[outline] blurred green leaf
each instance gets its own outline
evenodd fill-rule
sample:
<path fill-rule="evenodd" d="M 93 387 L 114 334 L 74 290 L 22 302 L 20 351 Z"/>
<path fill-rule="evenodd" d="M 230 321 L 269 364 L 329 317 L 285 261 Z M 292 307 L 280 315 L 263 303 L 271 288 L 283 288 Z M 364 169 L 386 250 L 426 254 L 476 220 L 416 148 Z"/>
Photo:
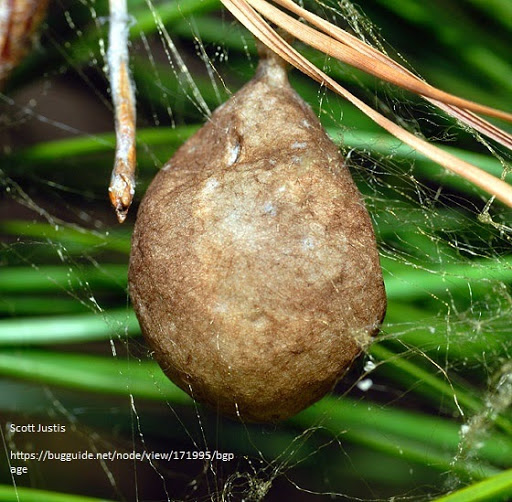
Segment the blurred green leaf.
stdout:
<path fill-rule="evenodd" d="M 83 502 L 113 502 L 113 500 L 101 498 L 101 499 L 66 493 L 60 493 L 53 491 L 42 490 L 19 486 L 14 486 L 0 485 L 0 502 Z"/>
<path fill-rule="evenodd" d="M 435 499 L 437 502 L 473 502 L 488 501 L 497 502 L 510 500 L 512 497 L 512 468 L 504 472 L 499 473 L 491 477 L 445 496 Z"/>

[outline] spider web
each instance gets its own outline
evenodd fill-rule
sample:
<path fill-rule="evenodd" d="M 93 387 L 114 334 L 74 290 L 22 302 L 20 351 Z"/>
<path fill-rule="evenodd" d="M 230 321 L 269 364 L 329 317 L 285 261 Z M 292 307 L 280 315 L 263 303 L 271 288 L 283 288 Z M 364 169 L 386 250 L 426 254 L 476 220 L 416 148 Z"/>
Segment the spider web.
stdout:
<path fill-rule="evenodd" d="M 130 306 L 126 283 L 129 242 L 136 206 L 124 227 L 118 227 L 105 195 L 113 159 L 113 120 L 105 68 L 108 20 L 107 4 L 98 0 L 52 2 L 40 41 L 0 94 L 2 160 L 0 306 L 0 410 L 4 454 L 1 461 L 1 481 L 23 500 L 23 487 L 123 501 L 176 500 L 316 500 L 329 498 L 355 500 L 425 500 L 497 473 L 511 462 L 512 378 L 510 328 L 512 324 L 510 211 L 467 183 L 438 168 L 388 136 L 337 97 L 293 72 L 291 82 L 311 105 L 341 149 L 374 222 L 390 306 L 378 340 L 321 404 L 283 424 L 263 425 L 233 422 L 171 392 L 140 333 Z M 257 61 L 252 37 L 213 2 L 202 4 L 201 13 L 188 14 L 186 2 L 180 2 L 172 22 L 165 22 L 168 2 L 134 0 L 128 3 L 135 27 L 150 19 L 131 45 L 132 69 L 138 92 L 138 201 L 153 176 L 190 132 L 187 127 L 199 124 L 253 75 Z M 316 55 L 315 62 L 385 114 L 416 134 L 471 155 L 504 179 L 510 168 L 511 154 L 454 123 L 430 105 L 354 71 L 329 58 Z M 311 4 L 310 8 L 407 64 L 384 39 L 376 25 L 354 3 L 345 1 Z M 126 459 L 16 460 L 11 452 L 38 453 L 48 451 L 55 453 L 120 453 Z M 12 432 L 9 424 L 62 425 L 67 432 Z M 370 14 L 379 14 L 377 1 L 364 3 Z M 28 473 L 17 476 L 9 468 L 26 465 Z M 178 454 L 167 460 L 149 455 L 158 452 Z M 206 452 L 226 454 L 219 459 L 200 458 Z M 144 460 L 129 458 L 131 452 L 148 453 Z M 73 145 L 54 141 L 81 139 Z"/>

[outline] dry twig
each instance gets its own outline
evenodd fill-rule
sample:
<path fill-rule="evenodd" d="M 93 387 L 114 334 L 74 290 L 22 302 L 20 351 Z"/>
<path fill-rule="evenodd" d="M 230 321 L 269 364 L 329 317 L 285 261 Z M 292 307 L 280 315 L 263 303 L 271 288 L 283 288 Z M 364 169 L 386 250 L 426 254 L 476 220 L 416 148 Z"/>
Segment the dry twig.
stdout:
<path fill-rule="evenodd" d="M 136 151 L 135 146 L 136 120 L 135 97 L 133 84 L 130 77 L 128 66 L 128 27 L 129 19 L 126 6 L 126 0 L 110 0 L 110 21 L 108 61 L 111 90 L 115 111 L 116 145 L 115 163 L 110 182 L 109 191 L 110 200 L 115 210 L 120 223 L 124 222 L 133 198 L 135 185 Z"/>

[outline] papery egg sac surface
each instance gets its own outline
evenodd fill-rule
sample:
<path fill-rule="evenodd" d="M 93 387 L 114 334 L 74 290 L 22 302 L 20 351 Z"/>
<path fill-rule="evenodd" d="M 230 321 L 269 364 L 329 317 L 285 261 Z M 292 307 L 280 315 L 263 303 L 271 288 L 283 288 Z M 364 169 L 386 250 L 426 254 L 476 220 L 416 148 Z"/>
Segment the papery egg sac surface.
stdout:
<path fill-rule="evenodd" d="M 327 136 L 314 113 L 290 86 L 283 62 L 276 56 L 263 52 L 255 77 L 213 113 L 209 121 L 178 150 L 152 181 L 139 209 L 132 242 L 129 275 L 130 295 L 143 332 L 165 374 L 194 398 L 225 414 L 249 421 L 276 421 L 290 417 L 325 395 L 377 332 L 386 310 L 386 298 L 375 239 L 368 212 L 335 144 Z"/>

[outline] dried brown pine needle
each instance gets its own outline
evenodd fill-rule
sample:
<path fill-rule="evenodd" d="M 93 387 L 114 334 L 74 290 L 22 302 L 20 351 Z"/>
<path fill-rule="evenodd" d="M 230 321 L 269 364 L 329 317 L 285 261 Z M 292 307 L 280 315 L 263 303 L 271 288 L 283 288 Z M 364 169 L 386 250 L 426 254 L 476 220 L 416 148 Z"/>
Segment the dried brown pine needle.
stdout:
<path fill-rule="evenodd" d="M 442 91 L 430 85 L 415 77 L 409 72 L 401 71 L 379 58 L 371 57 L 348 44 L 339 42 L 327 29 L 330 23 L 322 23 L 322 27 L 329 35 L 323 34 L 286 14 L 264 0 L 247 0 L 247 2 L 265 17 L 298 39 L 325 53 L 368 73 L 421 95 L 435 99 L 442 102 L 512 122 L 512 114 L 476 103 Z M 292 1 L 284 2 L 288 6 Z"/>
<path fill-rule="evenodd" d="M 288 62 L 307 75 L 347 99 L 375 122 L 399 139 L 447 169 L 463 177 L 486 191 L 512 208 L 512 187 L 503 181 L 470 164 L 459 159 L 424 141 L 400 127 L 364 103 L 319 69 L 287 43 L 253 8 L 247 0 L 221 0 L 224 4 L 238 20 L 262 42 Z M 273 21 L 286 31 L 292 26 L 293 34 L 302 36 L 299 32 L 304 30 L 311 35 L 310 28 L 282 13 L 262 0 L 250 0 L 272 17 Z M 441 92 L 433 93 L 431 86 L 421 85 L 420 94 L 430 96 L 435 95 L 435 99 L 452 103 L 458 103 L 506 120 L 512 120 L 512 116 L 505 112 L 498 111 L 460 99 L 451 99 L 449 94 Z M 335 52 L 339 55 L 348 53 L 338 47 L 343 45 L 335 39 L 315 32 L 313 45 L 325 44 L 320 49 L 327 53 Z M 412 89 L 420 82 L 403 72 Z M 467 117 L 467 109 L 459 111 L 453 110 L 462 119 Z M 372 57 L 370 67 L 377 58 Z M 359 52 L 359 59 L 364 55 Z"/>
<path fill-rule="evenodd" d="M 399 73 L 394 76 L 398 86 L 400 84 L 400 75 L 405 74 L 417 81 L 418 85 L 428 85 L 411 72 L 389 57 L 347 32 L 316 15 L 299 6 L 290 0 L 274 0 L 274 2 L 288 9 L 343 44 L 345 44 L 359 52 L 365 59 L 372 60 L 375 65 L 386 65 L 389 70 L 394 70 Z M 443 102 L 419 93 L 423 95 L 426 99 L 450 115 L 458 119 L 458 120 L 506 147 L 512 150 L 512 135 L 487 121 L 470 111 L 451 104 L 447 104 Z"/>

